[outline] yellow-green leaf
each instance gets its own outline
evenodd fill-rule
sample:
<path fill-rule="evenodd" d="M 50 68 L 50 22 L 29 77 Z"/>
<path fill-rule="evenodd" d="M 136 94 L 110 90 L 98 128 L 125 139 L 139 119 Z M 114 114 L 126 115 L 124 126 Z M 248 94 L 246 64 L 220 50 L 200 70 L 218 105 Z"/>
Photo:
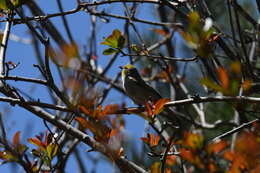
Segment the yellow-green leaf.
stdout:
<path fill-rule="evenodd" d="M 29 0 L 0 0 L 0 10 L 9 10 L 13 8 L 14 7 L 18 7 L 25 3 L 25 2 Z"/>
<path fill-rule="evenodd" d="M 122 31 L 120 31 L 117 29 L 116 29 L 111 33 L 113 34 L 109 35 L 106 39 L 105 37 L 103 42 L 101 42 L 101 44 L 109 46 L 110 48 L 119 49 L 123 48 L 124 47 L 125 39 L 121 32 Z"/>
<path fill-rule="evenodd" d="M 223 88 L 210 79 L 208 78 L 202 78 L 200 81 L 201 84 L 206 86 L 216 91 L 223 92 Z"/>
<path fill-rule="evenodd" d="M 103 55 L 111 55 L 119 51 L 117 50 L 112 48 L 108 48 L 103 51 Z"/>
<path fill-rule="evenodd" d="M 56 157 L 56 155 L 58 151 L 58 144 L 52 143 L 48 145 L 47 148 L 47 154 L 49 159 L 52 160 L 55 155 Z"/>

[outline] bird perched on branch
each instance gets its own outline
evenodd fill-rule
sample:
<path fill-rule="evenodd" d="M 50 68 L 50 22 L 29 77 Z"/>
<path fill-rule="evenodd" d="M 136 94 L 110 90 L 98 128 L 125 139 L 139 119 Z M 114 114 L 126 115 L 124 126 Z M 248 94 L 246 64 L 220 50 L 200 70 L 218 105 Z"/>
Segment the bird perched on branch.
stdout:
<path fill-rule="evenodd" d="M 119 67 L 122 69 L 121 74 L 122 79 L 123 87 L 127 95 L 132 99 L 135 104 L 140 105 L 144 105 L 149 102 L 150 102 L 154 103 L 162 98 L 160 94 L 153 88 L 146 83 L 142 78 L 137 70 L 134 65 L 128 64 L 124 66 Z M 159 114 L 163 117 L 168 119 L 171 123 L 172 127 L 176 128 L 176 129 L 180 128 L 180 121 L 178 116 L 177 118 L 177 112 L 169 108 L 166 108 Z M 162 129 L 161 122 L 159 125 L 158 123 L 160 129 Z"/>

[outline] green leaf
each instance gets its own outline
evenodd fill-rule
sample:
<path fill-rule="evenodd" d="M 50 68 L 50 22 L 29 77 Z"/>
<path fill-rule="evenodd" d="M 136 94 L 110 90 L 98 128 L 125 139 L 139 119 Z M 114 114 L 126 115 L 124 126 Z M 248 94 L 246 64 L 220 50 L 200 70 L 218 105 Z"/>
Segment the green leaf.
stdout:
<path fill-rule="evenodd" d="M 233 95 L 234 96 L 238 94 L 240 85 L 238 80 L 232 80 L 230 86 L 231 84 L 230 91 L 230 95 Z"/>
<path fill-rule="evenodd" d="M 131 44 L 130 46 L 131 50 L 137 53 L 139 53 L 141 51 L 141 47 L 140 49 L 136 44 Z"/>
<path fill-rule="evenodd" d="M 15 8 L 20 6 L 22 5 L 27 1 L 29 0 L 0 0 L 0 10 L 9 10 L 13 8 L 14 6 Z"/>
<path fill-rule="evenodd" d="M 188 17 L 189 23 L 189 32 L 193 32 L 197 33 L 201 31 L 200 30 L 202 29 L 202 26 L 200 22 L 200 17 L 198 13 L 199 12 L 194 11 L 190 13 L 189 13 Z"/>
<path fill-rule="evenodd" d="M 103 42 L 101 42 L 101 44 L 109 46 L 110 48 L 117 49 L 121 49 L 123 48 L 125 43 L 125 39 L 121 32 L 122 31 L 120 31 L 116 29 L 115 29 L 111 35 L 109 35 L 106 39 L 105 37 Z M 109 52 L 111 52 L 115 53 L 115 51 L 113 51 L 110 49 L 111 50 L 107 50 L 110 56 L 110 54 L 113 54 Z"/>
<path fill-rule="evenodd" d="M 58 149 L 58 145 L 54 143 L 52 143 L 48 145 L 47 148 L 47 154 L 49 159 L 52 160 L 54 156 L 56 156 Z"/>
<path fill-rule="evenodd" d="M 13 162 L 18 161 L 18 158 L 15 156 L 10 152 L 6 150 L 2 151 L 0 153 L 0 159 L 4 160 L 8 162 Z"/>
<path fill-rule="evenodd" d="M 117 48 L 118 46 L 118 40 L 121 34 L 122 33 L 118 30 L 114 30 L 113 33 L 103 40 L 106 40 L 100 44 L 103 44 L 113 48 Z"/>
<path fill-rule="evenodd" d="M 123 48 L 125 43 L 125 39 L 121 34 L 120 37 L 118 39 L 118 46 L 119 48 Z"/>
<path fill-rule="evenodd" d="M 213 81 L 208 78 L 202 78 L 200 81 L 201 84 L 206 86 L 216 91 L 218 91 L 223 92 L 223 88 L 217 84 Z"/>
<path fill-rule="evenodd" d="M 7 5 L 7 4 L 6 0 L 0 0 L 0 9 L 5 10 L 9 9 Z"/>
<path fill-rule="evenodd" d="M 111 55 L 119 51 L 117 50 L 112 48 L 108 48 L 103 51 L 103 55 Z"/>

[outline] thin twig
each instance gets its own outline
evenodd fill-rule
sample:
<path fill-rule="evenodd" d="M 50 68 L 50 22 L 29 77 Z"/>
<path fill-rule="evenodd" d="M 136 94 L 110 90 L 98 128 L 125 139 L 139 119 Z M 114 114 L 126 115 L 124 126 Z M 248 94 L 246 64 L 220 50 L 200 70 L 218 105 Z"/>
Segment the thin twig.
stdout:
<path fill-rule="evenodd" d="M 65 29 L 69 39 L 71 43 L 74 43 L 75 42 L 72 35 L 71 31 L 69 27 L 68 22 L 65 16 L 66 15 L 61 15 L 61 16 L 63 23 Z M 57 0 L 58 7 L 61 13 L 65 13 L 64 12 L 62 5 L 61 0 Z"/>
<path fill-rule="evenodd" d="M 7 144 L 7 137 L 4 125 L 3 120 L 3 116 L 1 112 L 0 113 L 0 123 L 1 129 L 0 127 L 1 131 L 1 138 L 5 144 L 6 142 Z"/>
<path fill-rule="evenodd" d="M 126 54 L 124 52 L 122 56 L 128 56 L 145 57 L 157 59 L 162 59 L 172 61 L 177 61 L 188 62 L 195 61 L 199 58 L 198 57 L 186 58 L 180 58 L 172 57 L 161 55 L 155 55 L 147 54 L 149 55 L 139 54 Z"/>
<path fill-rule="evenodd" d="M 2 102 L 6 102 L 11 104 L 12 105 L 18 104 L 19 105 L 23 105 L 38 106 L 44 108 L 46 108 L 50 109 L 57 110 L 65 112 L 74 112 L 74 113 L 78 111 L 74 110 L 68 108 L 64 106 L 62 106 L 46 103 L 41 102 L 37 101 L 24 101 L 20 99 L 16 99 L 11 97 L 0 97 L 0 101 Z"/>
<path fill-rule="evenodd" d="M 12 80 L 16 82 L 17 81 L 28 82 L 40 84 L 44 85 L 48 85 L 47 81 L 35 78 L 31 78 L 16 76 L 3 76 L 5 77 L 0 77 L 0 80 Z"/>
<path fill-rule="evenodd" d="M 223 138 L 231 135 L 237 132 L 238 132 L 244 128 L 249 127 L 253 124 L 253 123 L 258 122 L 260 121 L 260 119 L 255 119 L 251 121 L 250 122 L 244 123 L 236 128 L 233 129 L 218 136 L 208 141 L 210 142 L 214 142 L 219 140 Z"/>
<path fill-rule="evenodd" d="M 214 102 L 245 102 L 258 103 L 260 102 L 260 98 L 256 97 L 238 96 L 233 96 L 235 97 L 229 96 L 216 96 L 214 97 L 197 97 L 186 99 L 174 101 L 169 102 L 164 105 L 167 107 L 168 107 L 180 105 L 190 104 L 197 103 Z"/>
<path fill-rule="evenodd" d="M 11 29 L 13 14 L 14 13 L 12 13 L 8 15 L 8 17 L 5 28 L 3 35 L 3 36 L 0 49 L 0 75 L 3 76 L 5 75 L 5 62 L 7 46 L 8 42 Z"/>
<path fill-rule="evenodd" d="M 257 23 L 244 9 L 240 6 L 236 0 L 233 1 L 234 6 L 246 20 L 252 24 L 252 26 L 256 28 L 257 27 Z"/>

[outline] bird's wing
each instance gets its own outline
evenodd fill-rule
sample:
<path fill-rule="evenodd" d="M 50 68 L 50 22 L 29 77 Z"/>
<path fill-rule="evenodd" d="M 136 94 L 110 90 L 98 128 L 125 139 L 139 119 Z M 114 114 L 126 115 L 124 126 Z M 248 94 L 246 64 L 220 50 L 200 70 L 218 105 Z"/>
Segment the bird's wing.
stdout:
<path fill-rule="evenodd" d="M 136 82 L 139 86 L 143 88 L 150 93 L 153 93 L 152 97 L 154 97 L 152 98 L 156 100 L 154 101 L 156 101 L 162 98 L 162 97 L 154 88 L 149 85 L 141 78 L 138 80 L 139 82 L 136 81 Z"/>

